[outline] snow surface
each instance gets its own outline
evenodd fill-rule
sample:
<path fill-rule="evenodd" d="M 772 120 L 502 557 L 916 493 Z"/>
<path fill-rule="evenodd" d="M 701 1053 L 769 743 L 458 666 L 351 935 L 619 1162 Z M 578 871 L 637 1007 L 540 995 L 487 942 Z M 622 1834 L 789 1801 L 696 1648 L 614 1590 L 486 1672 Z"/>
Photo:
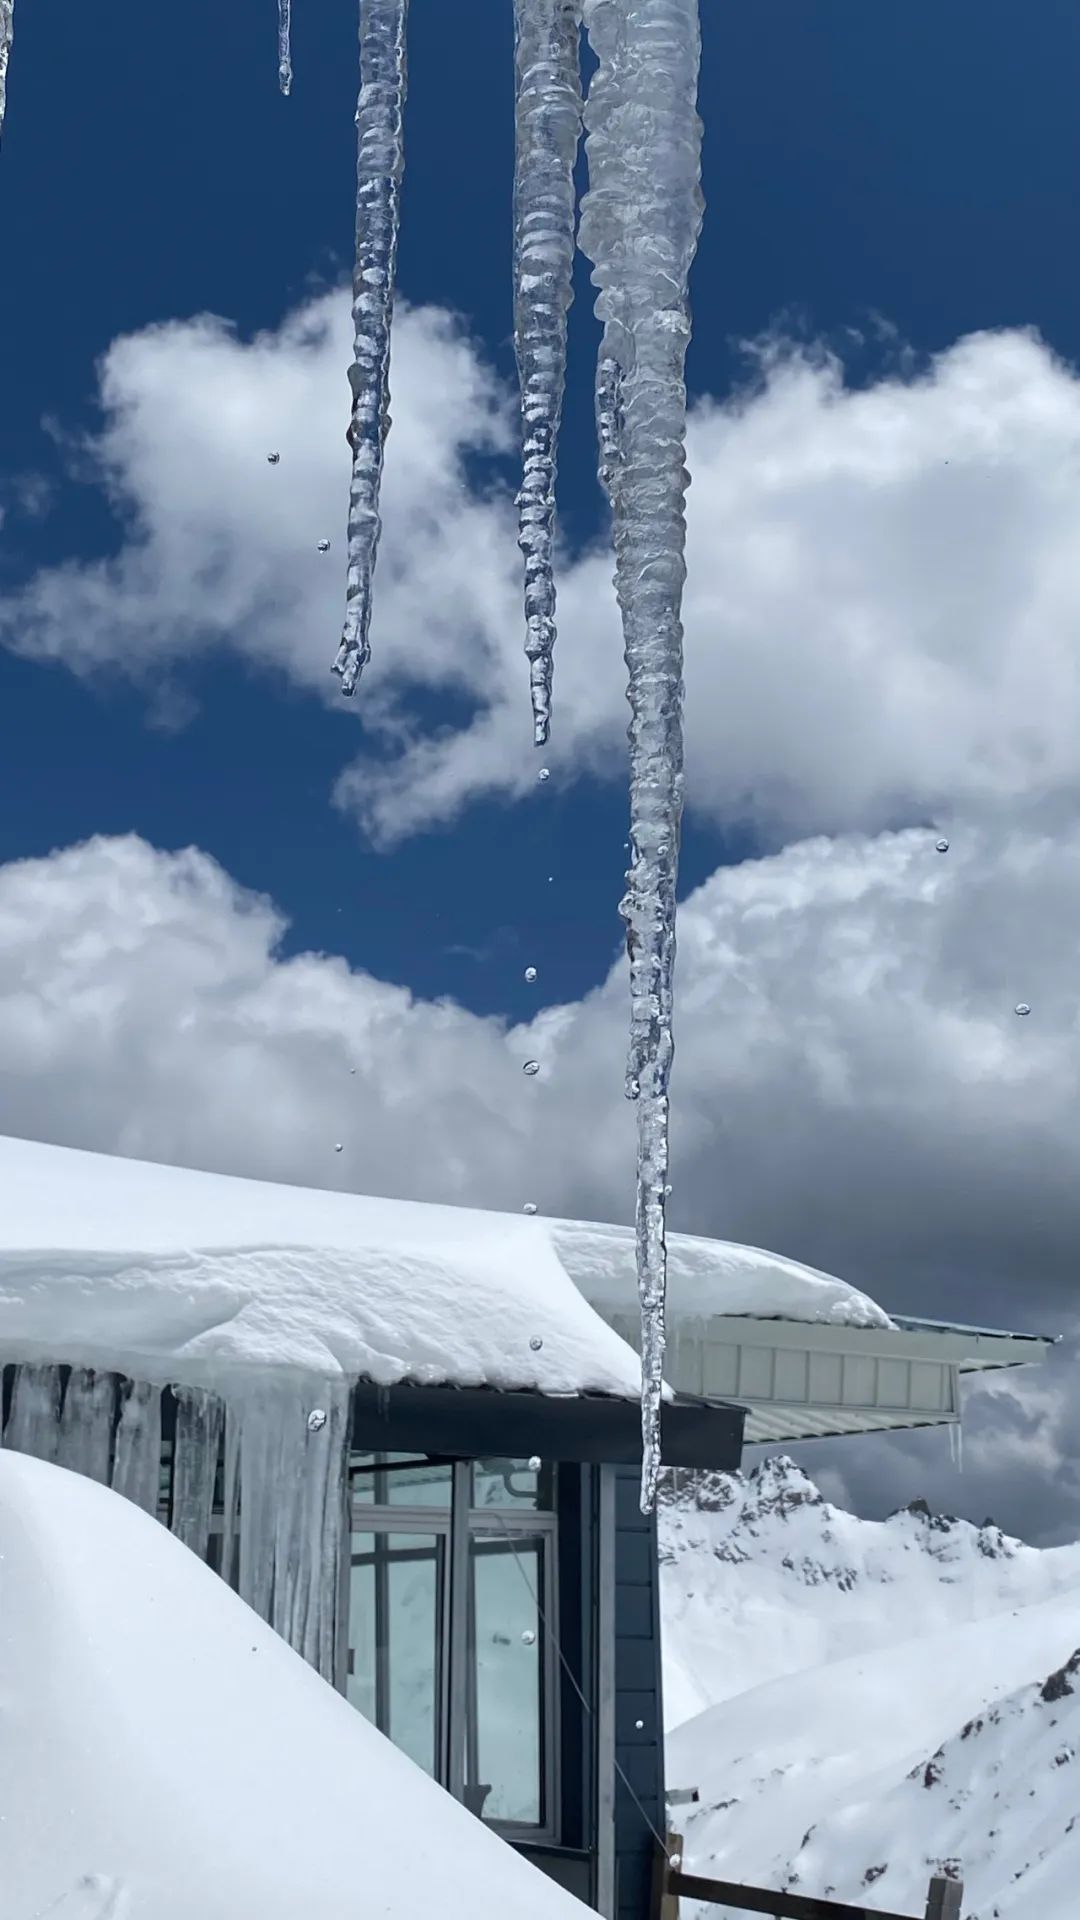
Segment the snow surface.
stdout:
<path fill-rule="evenodd" d="M 4 1703 L 4 1737 L 0 1744 L 0 1885 L 4 1920 L 294 1920 L 311 1915 L 387 1920 L 475 1920 L 479 1910 L 494 1920 L 572 1920 L 586 1909 L 535 1870 L 436 1786 L 324 1682 L 187 1549 L 132 1504 L 83 1478 L 18 1454 L 0 1454 L 0 1695 Z"/>
<path fill-rule="evenodd" d="M 640 1391 L 640 1361 L 600 1315 L 634 1300 L 634 1242 L 631 1230 L 287 1187 L 0 1137 L 0 1353 L 6 1361 L 49 1359 L 110 1366 L 151 1381 L 217 1387 L 243 1369 L 398 1382 L 474 1384 L 557 1393 L 593 1391 L 635 1397 Z M 854 1289 L 772 1256 L 680 1236 L 671 1242 L 675 1298 L 697 1313 L 760 1311 L 795 1318 L 889 1325 L 881 1311 Z"/>
<path fill-rule="evenodd" d="M 697 1511 L 678 1498 L 662 1516 L 668 1786 L 699 1788 L 701 1805 L 681 1811 L 687 1870 L 919 1913 L 931 1871 L 955 1867 L 966 1881 L 965 1920 L 1016 1920 L 1037 1910 L 1040 1920 L 1073 1920 L 1077 1859 L 1074 1820 L 1080 1805 L 1074 1756 L 1080 1741 L 1080 1703 L 1072 1693 L 1047 1704 L 1039 1689 L 1080 1645 L 1080 1544 L 1040 1552 L 985 1526 L 904 1510 L 883 1523 L 863 1522 L 830 1506 L 800 1469 L 784 1459 L 768 1461 L 749 1475 L 711 1476 L 704 1492 L 713 1510 Z M 722 1909 L 686 1907 L 683 1920 L 727 1920 Z"/>

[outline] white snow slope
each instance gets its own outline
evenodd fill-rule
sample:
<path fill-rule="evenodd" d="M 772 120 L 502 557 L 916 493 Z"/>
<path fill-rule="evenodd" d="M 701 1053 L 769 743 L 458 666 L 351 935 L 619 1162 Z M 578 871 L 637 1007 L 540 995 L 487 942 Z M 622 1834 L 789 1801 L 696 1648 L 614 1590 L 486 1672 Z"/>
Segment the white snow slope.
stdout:
<path fill-rule="evenodd" d="M 585 1910 L 451 1800 L 324 1682 L 187 1549 L 135 1506 L 84 1478 L 18 1454 L 0 1452 L 0 1910 L 4 1920 L 249 1920 L 477 1920 L 584 1920 Z"/>
<path fill-rule="evenodd" d="M 860 1521 L 831 1507 L 792 1461 L 781 1458 L 744 1475 L 711 1477 L 708 1512 L 677 1502 L 664 1514 L 663 1571 L 669 1786 L 699 1788 L 701 1805 L 681 1811 L 688 1871 L 759 1885 L 782 1886 L 920 1916 L 931 1871 L 957 1871 L 965 1881 L 964 1920 L 1075 1920 L 1080 1832 L 1080 1545 L 1039 1552 L 999 1532 L 909 1509 L 882 1523 Z M 728 1920 L 724 1909 L 691 1907 L 683 1920 Z"/>

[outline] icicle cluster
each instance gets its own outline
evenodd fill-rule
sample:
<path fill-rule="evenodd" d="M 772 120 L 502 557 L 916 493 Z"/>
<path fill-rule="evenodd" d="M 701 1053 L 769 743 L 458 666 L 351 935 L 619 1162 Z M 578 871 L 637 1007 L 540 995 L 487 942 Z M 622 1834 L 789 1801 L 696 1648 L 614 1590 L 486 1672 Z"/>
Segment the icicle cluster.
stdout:
<path fill-rule="evenodd" d="M 580 0 L 515 0 L 516 136 L 514 192 L 514 340 L 521 394 L 523 477 L 518 499 L 519 544 L 525 559 L 526 654 L 529 661 L 535 743 L 547 742 L 551 711 L 555 608 L 553 564 L 557 446 L 566 370 L 567 313 L 572 300 L 575 212 L 574 171 L 581 131 Z"/>
<path fill-rule="evenodd" d="M 585 0 L 584 20 L 598 64 L 585 109 L 589 188 L 581 209 L 580 244 L 593 263 L 597 313 L 604 326 L 596 383 L 602 477 L 611 500 L 617 588 L 629 678 L 631 863 L 624 903 L 631 973 L 631 1032 L 626 1093 L 638 1102 L 637 1262 L 642 1321 L 643 1509 L 652 1510 L 659 1471 L 666 1276 L 665 1223 L 676 889 L 683 786 L 681 597 L 685 578 L 685 357 L 690 335 L 687 283 L 704 213 L 700 179 L 701 124 L 695 108 L 700 51 L 698 0 Z"/>
<path fill-rule="evenodd" d="M 0 136 L 2 132 L 6 103 L 6 85 L 9 60 L 13 37 L 13 0 L 0 0 Z"/>
<path fill-rule="evenodd" d="M 64 1386 L 61 1369 L 53 1364 L 16 1366 L 3 1445 L 95 1478 L 157 1517 L 168 1514 L 171 1531 L 201 1558 L 208 1559 L 216 1525 L 220 1530 L 219 1571 L 254 1609 L 327 1679 L 334 1679 L 342 1514 L 347 1459 L 349 1395 L 346 1383 L 298 1379 L 290 1384 L 240 1388 L 224 1399 L 202 1388 L 177 1386 L 171 1478 L 162 1475 L 161 1388 L 141 1381 L 119 1380 L 114 1373 L 73 1367 Z M 223 1458 L 223 1497 L 217 1501 L 218 1463 Z"/>
<path fill-rule="evenodd" d="M 280 91 L 287 96 L 291 91 L 293 73 L 291 59 L 291 0 L 278 0 L 278 75 Z"/>
<path fill-rule="evenodd" d="M 379 504 L 385 440 L 390 425 L 389 402 L 390 339 L 399 221 L 400 187 L 404 166 L 403 121 L 407 79 L 406 42 L 408 0 L 361 0 L 360 23 L 361 86 L 356 117 L 358 135 L 356 243 L 353 289 L 354 357 L 349 372 L 353 408 L 347 437 L 352 450 L 347 549 L 346 615 L 343 634 L 334 666 L 346 695 L 353 694 L 370 653 L 371 590 L 381 526 Z"/>

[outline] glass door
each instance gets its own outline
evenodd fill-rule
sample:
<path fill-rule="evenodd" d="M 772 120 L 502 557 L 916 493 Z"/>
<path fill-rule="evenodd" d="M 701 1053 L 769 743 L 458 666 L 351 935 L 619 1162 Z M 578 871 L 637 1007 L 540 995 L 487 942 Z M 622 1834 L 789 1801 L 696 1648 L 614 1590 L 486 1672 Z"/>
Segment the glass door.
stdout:
<path fill-rule="evenodd" d="M 349 1637 L 346 1689 L 349 1700 L 420 1767 L 437 1779 L 440 1771 L 446 1596 L 446 1533 L 406 1529 L 395 1531 L 377 1529 L 353 1531 L 349 1599 Z"/>

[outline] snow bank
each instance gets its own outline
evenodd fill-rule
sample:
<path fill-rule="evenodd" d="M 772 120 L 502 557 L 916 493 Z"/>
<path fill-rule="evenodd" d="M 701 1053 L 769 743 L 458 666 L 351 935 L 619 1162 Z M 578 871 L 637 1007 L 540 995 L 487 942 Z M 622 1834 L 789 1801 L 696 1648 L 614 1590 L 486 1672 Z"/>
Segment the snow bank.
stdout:
<path fill-rule="evenodd" d="M 402 1381 L 636 1396 L 640 1390 L 640 1362 L 602 1316 L 636 1309 L 634 1241 L 630 1230 L 280 1186 L 0 1138 L 0 1356 L 7 1360 L 57 1359 L 121 1369 L 149 1380 L 211 1386 L 243 1369 L 290 1369 L 314 1377 L 365 1377 L 386 1386 Z M 789 1260 L 725 1244 L 673 1235 L 670 1250 L 670 1317 L 674 1336 L 681 1317 L 743 1312 L 887 1327 L 890 1321 L 865 1295 Z"/>
<path fill-rule="evenodd" d="M 324 1683 L 189 1551 L 130 1503 L 85 1479 L 20 1455 L 0 1453 L 0 1696 L 4 1704 L 4 1736 L 0 1744 L 0 1885 L 4 1920 L 249 1920 L 344 1920 L 377 1915 L 384 1920 L 470 1920 L 573 1920 L 586 1910 L 534 1870 L 437 1787 Z"/>

